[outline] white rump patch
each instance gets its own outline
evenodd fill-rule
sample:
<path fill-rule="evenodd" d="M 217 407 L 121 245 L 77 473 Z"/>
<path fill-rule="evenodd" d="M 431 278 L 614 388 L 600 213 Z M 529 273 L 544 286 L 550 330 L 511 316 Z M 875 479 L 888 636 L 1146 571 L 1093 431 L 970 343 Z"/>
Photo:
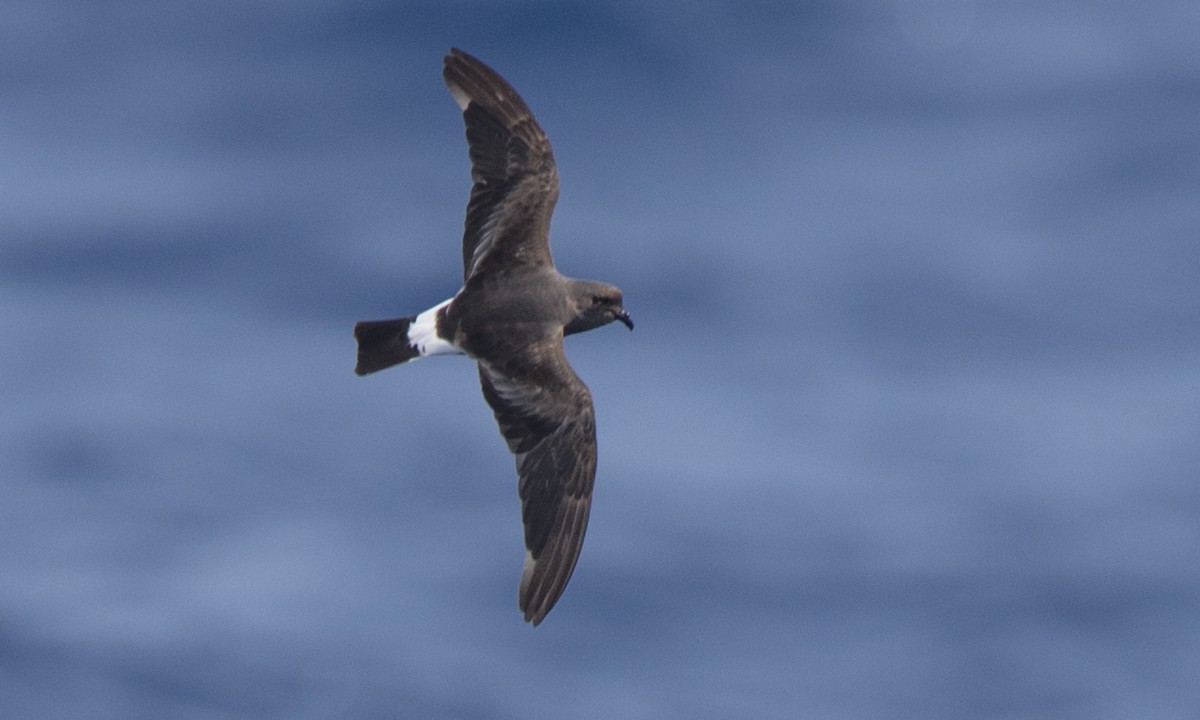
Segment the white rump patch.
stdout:
<path fill-rule="evenodd" d="M 419 314 L 409 326 L 407 334 L 410 345 L 416 348 L 422 357 L 430 355 L 463 354 L 462 350 L 449 341 L 439 337 L 437 333 L 437 313 L 455 299 L 451 298 Z"/>

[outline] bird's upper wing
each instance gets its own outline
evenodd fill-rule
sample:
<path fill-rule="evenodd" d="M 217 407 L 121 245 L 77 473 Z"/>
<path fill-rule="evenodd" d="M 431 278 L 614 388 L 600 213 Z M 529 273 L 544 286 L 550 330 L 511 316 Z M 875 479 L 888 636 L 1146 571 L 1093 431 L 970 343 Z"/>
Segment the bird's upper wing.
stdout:
<path fill-rule="evenodd" d="M 537 625 L 554 605 L 570 579 L 581 550 L 588 521 L 597 457 L 594 410 L 590 392 L 569 366 L 559 337 L 529 346 L 523 353 L 505 362 L 479 361 L 482 392 L 493 410 L 500 429 L 516 459 L 527 552 L 519 593 L 519 605 L 525 620 Z"/>
<path fill-rule="evenodd" d="M 463 242 L 464 280 L 492 263 L 552 264 L 548 238 L 550 220 L 559 190 L 556 166 L 548 139 L 519 95 L 500 75 L 477 59 L 458 49 L 452 49 L 444 60 L 443 79 L 463 112 L 472 170 L 473 185 L 466 214 Z"/>

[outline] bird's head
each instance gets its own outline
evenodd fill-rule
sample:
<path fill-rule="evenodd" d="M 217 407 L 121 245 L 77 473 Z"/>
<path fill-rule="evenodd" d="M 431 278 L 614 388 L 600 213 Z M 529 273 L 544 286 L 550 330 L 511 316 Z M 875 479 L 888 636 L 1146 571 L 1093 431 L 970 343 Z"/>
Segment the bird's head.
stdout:
<path fill-rule="evenodd" d="M 624 310 L 622 293 L 618 288 L 602 283 L 586 281 L 577 281 L 573 286 L 571 297 L 574 315 L 564 328 L 564 334 L 568 335 L 593 329 L 618 321 L 632 331 L 634 325 L 630 315 Z"/>

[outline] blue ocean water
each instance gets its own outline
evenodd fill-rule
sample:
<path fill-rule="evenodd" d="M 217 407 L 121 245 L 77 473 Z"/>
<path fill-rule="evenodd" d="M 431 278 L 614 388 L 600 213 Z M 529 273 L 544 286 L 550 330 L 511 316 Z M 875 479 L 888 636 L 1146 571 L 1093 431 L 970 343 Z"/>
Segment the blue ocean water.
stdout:
<path fill-rule="evenodd" d="M 1194 718 L 1200 703 L 1200 242 L 1200 13 L 1191 2 L 1014 2 L 625 3 L 59 2 L 11 0 L 0 12 L 0 717 L 47 718 Z M 596 397 L 601 459 L 588 542 L 567 594 L 539 629 L 521 623 L 515 599 L 523 552 L 513 466 L 466 358 L 436 358 L 363 379 L 353 376 L 355 320 L 415 313 L 455 292 L 469 175 L 460 114 L 439 80 L 441 56 L 454 44 L 490 62 L 522 92 L 553 140 L 562 182 L 552 247 L 562 272 L 620 284 L 638 329 L 608 328 L 569 339 L 568 354 Z"/>

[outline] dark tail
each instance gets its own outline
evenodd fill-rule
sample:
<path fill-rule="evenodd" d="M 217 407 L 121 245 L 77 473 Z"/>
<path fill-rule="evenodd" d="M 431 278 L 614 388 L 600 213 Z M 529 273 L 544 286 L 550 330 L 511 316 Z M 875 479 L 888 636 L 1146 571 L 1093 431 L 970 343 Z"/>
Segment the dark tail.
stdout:
<path fill-rule="evenodd" d="M 390 320 L 357 322 L 354 329 L 354 334 L 358 344 L 356 374 L 365 375 L 405 362 L 419 356 L 419 351 L 409 344 L 407 333 L 410 323 L 416 318 L 408 317 Z"/>

